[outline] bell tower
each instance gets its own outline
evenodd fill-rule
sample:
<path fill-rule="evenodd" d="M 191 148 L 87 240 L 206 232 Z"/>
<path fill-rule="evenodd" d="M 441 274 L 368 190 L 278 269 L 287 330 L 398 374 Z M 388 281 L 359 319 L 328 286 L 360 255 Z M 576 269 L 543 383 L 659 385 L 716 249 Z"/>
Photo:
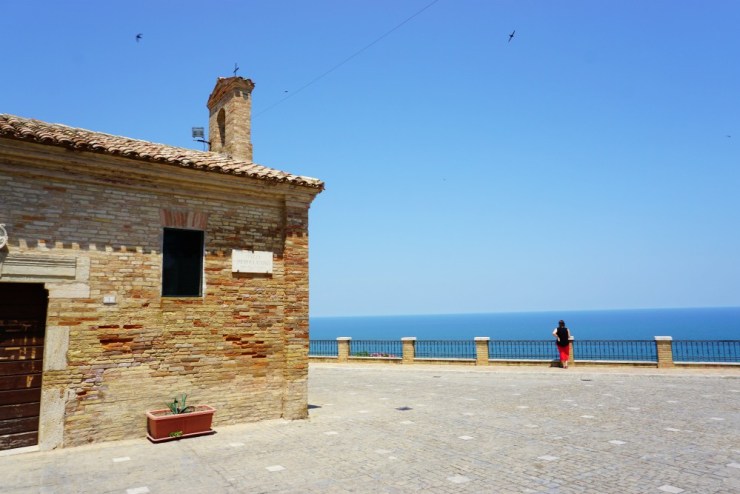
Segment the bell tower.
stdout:
<path fill-rule="evenodd" d="M 254 88 L 254 83 L 249 79 L 236 76 L 225 78 L 218 78 L 215 86 L 208 100 L 207 104 L 209 111 L 209 130 L 210 150 L 216 152 L 227 155 L 238 160 L 252 162 L 253 156 L 251 138 L 251 93 Z"/>

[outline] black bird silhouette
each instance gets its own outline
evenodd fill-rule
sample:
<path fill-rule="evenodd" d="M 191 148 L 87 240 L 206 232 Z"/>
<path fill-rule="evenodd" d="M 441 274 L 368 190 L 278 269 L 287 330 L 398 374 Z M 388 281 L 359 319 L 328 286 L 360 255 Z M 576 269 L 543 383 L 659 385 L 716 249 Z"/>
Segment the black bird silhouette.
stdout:
<path fill-rule="evenodd" d="M 510 34 L 509 35 L 508 42 L 512 42 L 511 41 L 515 35 L 515 30 Z"/>
<path fill-rule="evenodd" d="M 143 38 L 143 34 L 142 33 L 138 33 L 135 38 L 137 43 Z"/>

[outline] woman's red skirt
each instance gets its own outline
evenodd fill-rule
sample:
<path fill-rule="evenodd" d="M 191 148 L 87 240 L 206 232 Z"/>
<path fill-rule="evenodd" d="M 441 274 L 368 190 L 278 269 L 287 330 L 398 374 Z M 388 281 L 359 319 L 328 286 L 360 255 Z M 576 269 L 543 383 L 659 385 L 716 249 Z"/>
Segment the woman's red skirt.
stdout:
<path fill-rule="evenodd" d="M 565 346 L 561 346 L 557 346 L 559 352 L 559 356 L 561 361 L 566 361 L 569 359 L 570 345 Z"/>

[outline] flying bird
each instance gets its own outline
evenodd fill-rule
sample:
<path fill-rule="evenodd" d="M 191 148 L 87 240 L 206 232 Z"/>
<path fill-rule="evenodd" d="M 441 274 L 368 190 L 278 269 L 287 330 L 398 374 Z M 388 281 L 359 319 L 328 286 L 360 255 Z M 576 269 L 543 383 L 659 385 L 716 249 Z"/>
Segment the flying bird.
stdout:
<path fill-rule="evenodd" d="M 138 33 L 135 37 L 137 43 L 143 38 L 143 34 L 142 33 Z"/>
<path fill-rule="evenodd" d="M 509 35 L 508 42 L 512 42 L 511 41 L 515 35 L 515 30 L 510 34 Z"/>

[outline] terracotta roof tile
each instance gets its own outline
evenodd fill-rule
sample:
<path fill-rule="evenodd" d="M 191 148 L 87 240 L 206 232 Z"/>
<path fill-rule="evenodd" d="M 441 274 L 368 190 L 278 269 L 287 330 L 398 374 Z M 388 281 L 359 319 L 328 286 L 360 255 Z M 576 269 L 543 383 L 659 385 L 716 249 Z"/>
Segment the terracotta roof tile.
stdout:
<path fill-rule="evenodd" d="M 250 162 L 236 160 L 217 153 L 199 151 L 91 131 L 59 124 L 54 124 L 7 114 L 0 114 L 0 137 L 27 141 L 79 150 L 99 153 L 202 170 L 275 182 L 287 183 L 324 190 L 324 182 L 314 178 L 294 175 Z"/>

